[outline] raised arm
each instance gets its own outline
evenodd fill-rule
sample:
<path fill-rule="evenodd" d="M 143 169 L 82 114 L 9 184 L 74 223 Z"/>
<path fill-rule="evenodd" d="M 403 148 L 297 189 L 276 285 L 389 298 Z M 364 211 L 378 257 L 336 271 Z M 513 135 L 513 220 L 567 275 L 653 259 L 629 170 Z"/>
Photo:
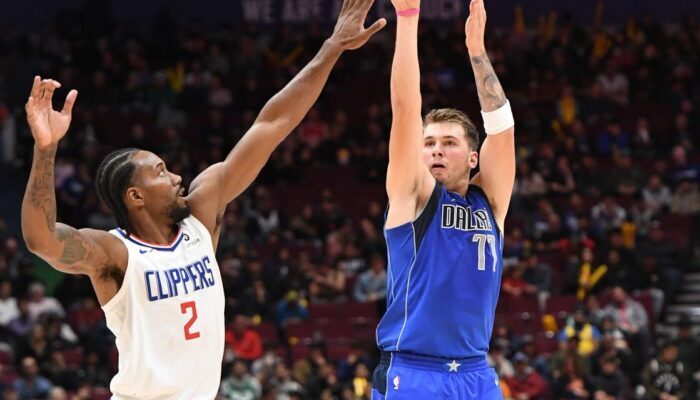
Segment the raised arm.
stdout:
<path fill-rule="evenodd" d="M 390 206 L 387 218 L 387 227 L 394 227 L 413 220 L 422 198 L 426 196 L 432 188 L 428 187 L 434 180 L 421 160 L 422 136 L 423 129 L 421 111 L 422 102 L 420 88 L 420 75 L 417 40 L 420 0 L 391 0 L 397 12 L 397 25 L 396 42 L 390 82 L 391 94 L 392 122 L 389 145 L 389 163 L 387 173 L 386 188 Z"/>
<path fill-rule="evenodd" d="M 253 125 L 232 150 L 224 161 L 213 165 L 206 170 L 193 181 L 188 199 L 193 213 L 217 236 L 217 221 L 223 213 L 225 206 L 249 186 L 267 161 L 272 152 L 278 145 L 298 125 L 319 96 L 333 67 L 343 51 L 359 48 L 367 42 L 369 38 L 387 23 L 382 18 L 365 30 L 364 23 L 373 0 L 344 0 L 333 34 L 323 45 L 315 57 L 278 93 L 270 99 L 261 111 Z"/>
<path fill-rule="evenodd" d="M 54 163 L 58 142 L 66 133 L 70 123 L 72 108 L 78 93 L 73 89 L 67 96 L 63 110 L 59 112 L 52 109 L 52 97 L 55 90 L 61 86 L 58 82 L 51 80 L 42 80 L 37 76 L 34 80 L 31 94 L 26 104 L 27 117 L 35 142 L 33 163 L 22 204 L 21 219 L 23 236 L 29 250 L 48 262 L 57 270 L 68 273 L 94 275 L 101 267 L 120 263 L 116 255 L 118 246 L 108 233 L 89 229 L 77 230 L 67 225 L 56 222 L 56 208 L 54 178 Z M 121 263 L 125 265 L 125 259 Z"/>
<path fill-rule="evenodd" d="M 476 82 L 477 90 L 487 135 L 480 152 L 480 173 L 473 178 L 471 183 L 482 187 L 488 197 L 498 226 L 502 229 L 504 224 L 513 188 L 515 176 L 515 160 L 514 127 L 510 106 L 501 85 L 487 56 L 484 41 L 486 14 L 483 0 L 472 0 L 470 4 L 470 13 L 465 26 L 467 47 Z"/>

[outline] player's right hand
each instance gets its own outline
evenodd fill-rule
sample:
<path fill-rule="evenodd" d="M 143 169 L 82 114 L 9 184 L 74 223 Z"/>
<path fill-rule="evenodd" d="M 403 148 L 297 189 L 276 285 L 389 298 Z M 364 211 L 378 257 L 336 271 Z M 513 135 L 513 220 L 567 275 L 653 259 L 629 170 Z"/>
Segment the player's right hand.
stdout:
<path fill-rule="evenodd" d="M 391 0 L 392 3 L 397 11 L 402 11 L 410 9 L 419 8 L 420 6 L 420 0 Z"/>
<path fill-rule="evenodd" d="M 368 41 L 370 37 L 383 28 L 386 24 L 386 20 L 383 17 L 376 21 L 368 28 L 364 27 L 365 20 L 374 0 L 344 0 L 333 34 L 329 40 L 338 45 L 345 50 L 353 50 L 362 46 Z"/>
<path fill-rule="evenodd" d="M 78 93 L 76 90 L 71 90 L 67 96 L 63 108 L 60 112 L 53 109 L 52 102 L 52 97 L 55 90 L 61 87 L 60 83 L 54 80 L 48 79 L 42 80 L 40 76 L 35 76 L 30 95 L 25 107 L 28 122 L 37 147 L 41 149 L 49 147 L 56 144 L 66 133 L 70 124 L 72 116 L 72 109 Z"/>

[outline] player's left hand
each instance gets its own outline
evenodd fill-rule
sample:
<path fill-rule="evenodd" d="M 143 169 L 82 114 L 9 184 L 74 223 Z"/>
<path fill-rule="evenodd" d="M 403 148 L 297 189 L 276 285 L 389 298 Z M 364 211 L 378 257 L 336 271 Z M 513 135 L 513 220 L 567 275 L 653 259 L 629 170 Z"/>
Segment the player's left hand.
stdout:
<path fill-rule="evenodd" d="M 466 45 L 470 55 L 480 55 L 485 53 L 485 45 L 484 40 L 485 26 L 487 18 L 483 0 L 471 0 L 469 7 L 469 15 L 465 25 L 466 41 Z"/>
<path fill-rule="evenodd" d="M 338 45 L 345 50 L 351 50 L 356 49 L 362 46 L 368 41 L 370 37 L 383 28 L 386 24 L 386 20 L 382 18 L 378 20 L 368 28 L 365 29 L 364 24 L 369 10 L 374 2 L 374 0 L 344 0 L 333 34 L 329 40 Z"/>

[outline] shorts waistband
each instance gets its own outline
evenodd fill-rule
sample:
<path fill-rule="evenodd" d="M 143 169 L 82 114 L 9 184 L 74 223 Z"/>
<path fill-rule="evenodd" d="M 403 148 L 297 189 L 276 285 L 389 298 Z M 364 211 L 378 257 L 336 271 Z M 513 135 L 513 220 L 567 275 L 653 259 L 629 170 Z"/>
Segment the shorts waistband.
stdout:
<path fill-rule="evenodd" d="M 489 368 L 485 357 L 479 356 L 464 358 L 448 358 L 436 357 L 399 352 L 386 352 L 382 351 L 381 354 L 380 364 L 402 365 L 410 367 L 439 372 L 470 372 Z"/>

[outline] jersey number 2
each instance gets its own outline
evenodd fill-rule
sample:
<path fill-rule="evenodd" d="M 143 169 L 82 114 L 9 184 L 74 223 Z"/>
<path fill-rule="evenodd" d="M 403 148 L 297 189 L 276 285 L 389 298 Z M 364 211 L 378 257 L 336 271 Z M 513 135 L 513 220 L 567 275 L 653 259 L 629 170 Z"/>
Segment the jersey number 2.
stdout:
<path fill-rule="evenodd" d="M 471 242 L 478 242 L 478 271 L 485 271 L 486 255 L 485 246 L 488 241 L 493 257 L 493 263 L 492 267 L 494 272 L 496 272 L 497 261 L 496 244 L 495 236 L 488 234 L 474 234 Z"/>
<path fill-rule="evenodd" d="M 187 314 L 187 308 L 192 309 L 192 316 L 186 324 L 185 323 L 184 329 L 185 339 L 190 340 L 195 339 L 200 337 L 200 332 L 191 332 L 190 330 L 197 318 L 197 314 L 196 303 L 193 301 L 188 301 L 190 302 L 181 303 L 181 310 L 182 314 Z"/>

